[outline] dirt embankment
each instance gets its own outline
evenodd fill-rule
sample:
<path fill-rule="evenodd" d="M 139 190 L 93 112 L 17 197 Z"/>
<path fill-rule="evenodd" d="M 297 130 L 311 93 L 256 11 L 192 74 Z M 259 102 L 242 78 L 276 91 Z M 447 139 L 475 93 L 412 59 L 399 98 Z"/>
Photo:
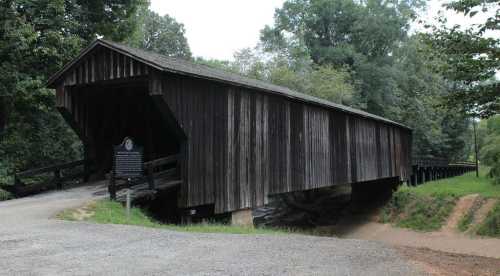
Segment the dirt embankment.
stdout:
<path fill-rule="evenodd" d="M 453 253 L 433 250 L 426 248 L 404 247 L 395 247 L 400 254 L 412 262 L 418 267 L 430 275 L 449 276 L 468 276 L 472 275 L 479 276 L 493 276 L 500 275 L 500 259 Z"/>
<path fill-rule="evenodd" d="M 377 213 L 345 216 L 337 225 L 332 227 L 329 232 L 340 237 L 347 238 L 381 241 L 394 246 L 405 257 L 416 264 L 424 271 L 432 275 L 500 275 L 500 239 L 481 237 L 472 234 L 479 224 L 483 222 L 490 210 L 495 206 L 497 199 L 485 199 L 476 194 L 464 196 L 458 200 L 447 220 L 438 231 L 430 232 L 419 232 L 393 226 L 389 224 L 378 223 Z M 460 221 L 468 214 L 473 215 L 467 232 L 460 232 L 458 228 Z"/>

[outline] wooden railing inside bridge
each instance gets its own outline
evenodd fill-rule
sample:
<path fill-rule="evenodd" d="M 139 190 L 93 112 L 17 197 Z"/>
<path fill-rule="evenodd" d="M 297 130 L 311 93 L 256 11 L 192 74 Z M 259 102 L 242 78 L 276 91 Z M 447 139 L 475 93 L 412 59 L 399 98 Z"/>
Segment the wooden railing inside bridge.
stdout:
<path fill-rule="evenodd" d="M 128 184 L 125 180 L 118 184 L 118 179 L 114 178 L 113 170 L 110 174 L 109 184 L 108 188 L 111 200 L 124 201 L 125 194 L 119 192 L 125 188 L 130 188 L 133 193 L 133 198 L 139 198 L 154 194 L 158 190 L 162 190 L 178 186 L 181 182 L 179 175 L 177 163 L 179 158 L 178 154 L 169 156 L 149 161 L 143 163 L 144 176 L 140 178 L 132 180 L 132 182 Z"/>

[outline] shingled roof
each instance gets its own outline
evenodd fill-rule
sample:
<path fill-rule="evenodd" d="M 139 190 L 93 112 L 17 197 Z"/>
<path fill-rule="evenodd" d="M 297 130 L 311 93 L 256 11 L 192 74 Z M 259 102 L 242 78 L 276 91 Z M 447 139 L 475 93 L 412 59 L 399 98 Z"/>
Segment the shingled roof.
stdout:
<path fill-rule="evenodd" d="M 283 96 L 295 100 L 330 108 L 336 110 L 353 114 L 410 129 L 410 128 L 404 125 L 373 114 L 312 96 L 297 92 L 288 88 L 249 78 L 236 74 L 213 68 L 178 58 L 174 58 L 151 52 L 131 47 L 118 43 L 101 39 L 97 39 L 90 45 L 80 53 L 80 55 L 71 62 L 67 64 L 50 78 L 47 83 L 48 87 L 54 88 L 55 83 L 63 73 L 74 65 L 81 58 L 97 46 L 102 46 L 116 51 L 148 65 L 162 71 L 185 75 L 225 83 L 232 85 L 254 89 L 268 93 Z"/>

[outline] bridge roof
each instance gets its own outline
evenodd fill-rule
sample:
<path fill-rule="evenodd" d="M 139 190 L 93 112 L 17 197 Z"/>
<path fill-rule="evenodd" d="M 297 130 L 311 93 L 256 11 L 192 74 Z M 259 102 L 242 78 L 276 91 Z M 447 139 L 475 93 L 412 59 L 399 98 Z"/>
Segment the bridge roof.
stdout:
<path fill-rule="evenodd" d="M 68 70 L 95 47 L 100 46 L 111 49 L 161 71 L 168 72 L 225 83 L 231 85 L 249 88 L 258 90 L 268 93 L 286 97 L 295 100 L 325 107 L 335 110 L 352 114 L 409 129 L 411 129 L 404 125 L 376 115 L 360 110 L 301 93 L 282 86 L 276 85 L 242 76 L 238 74 L 228 72 L 185 60 L 171 57 L 131 47 L 118 43 L 101 39 L 97 39 L 85 49 L 72 61 L 67 64 L 50 78 L 47 83 L 48 87 L 54 88 L 59 78 Z"/>

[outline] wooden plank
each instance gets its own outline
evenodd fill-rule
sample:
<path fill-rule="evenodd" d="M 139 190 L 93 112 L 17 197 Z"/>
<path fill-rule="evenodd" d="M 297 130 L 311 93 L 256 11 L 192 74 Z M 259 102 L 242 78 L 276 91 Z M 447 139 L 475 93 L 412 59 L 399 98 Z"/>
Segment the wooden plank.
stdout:
<path fill-rule="evenodd" d="M 56 170 L 62 170 L 75 167 L 77 166 L 84 165 L 85 161 L 86 160 L 79 160 L 77 161 L 69 162 L 46 167 L 29 170 L 18 173 L 16 173 L 16 177 L 20 178 L 23 177 L 27 177 L 45 173 L 52 172 Z"/>

